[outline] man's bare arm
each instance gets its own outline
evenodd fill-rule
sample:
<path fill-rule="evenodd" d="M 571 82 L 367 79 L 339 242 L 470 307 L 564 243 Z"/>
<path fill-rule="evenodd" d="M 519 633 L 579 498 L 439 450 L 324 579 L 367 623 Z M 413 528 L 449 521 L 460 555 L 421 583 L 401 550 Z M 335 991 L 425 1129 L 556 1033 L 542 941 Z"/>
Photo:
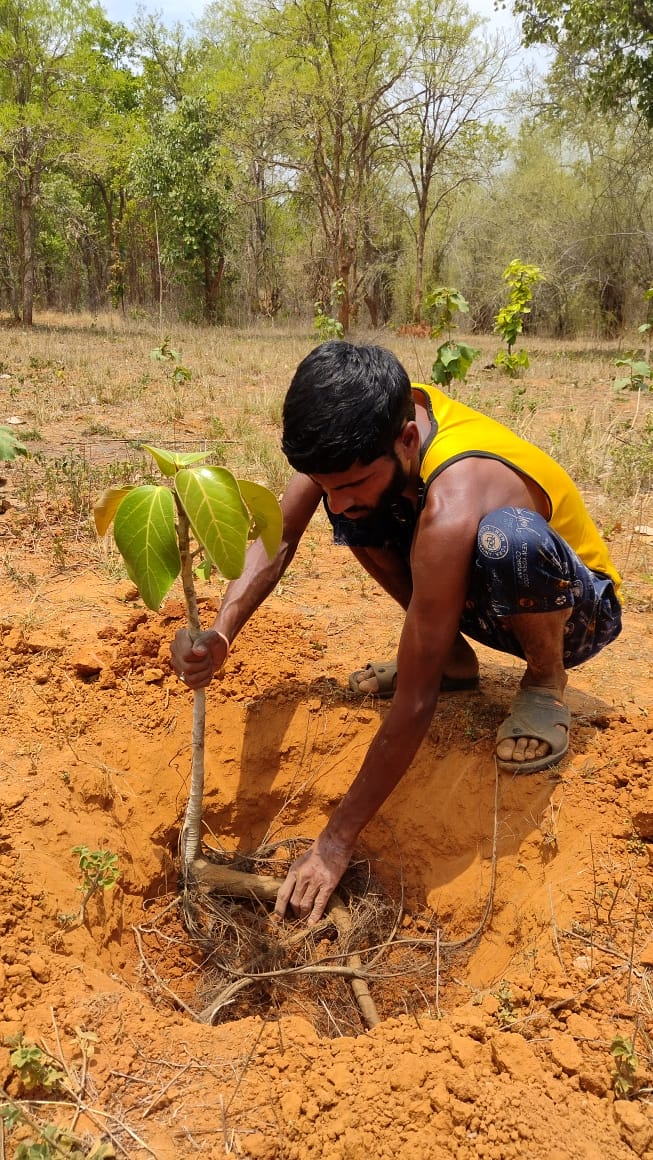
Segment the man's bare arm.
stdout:
<path fill-rule="evenodd" d="M 293 865 L 278 895 L 276 913 L 283 916 L 288 905 L 311 923 L 318 921 L 349 860 L 358 835 L 404 776 L 426 733 L 435 711 L 442 672 L 460 624 L 479 517 L 469 496 L 466 503 L 450 505 L 435 502 L 435 495 L 420 519 L 412 556 L 413 592 L 399 646 L 397 684 L 392 704 L 366 755 L 359 773 L 311 849 Z"/>

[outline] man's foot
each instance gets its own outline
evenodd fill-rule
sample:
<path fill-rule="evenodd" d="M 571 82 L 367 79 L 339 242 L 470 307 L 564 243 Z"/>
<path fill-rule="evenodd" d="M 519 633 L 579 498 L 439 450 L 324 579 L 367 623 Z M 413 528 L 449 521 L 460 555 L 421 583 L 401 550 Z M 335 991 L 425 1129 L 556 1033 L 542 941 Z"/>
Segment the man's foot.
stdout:
<path fill-rule="evenodd" d="M 389 698 L 394 694 L 396 682 L 397 666 L 395 661 L 375 661 L 367 663 L 366 667 L 351 674 L 349 678 L 349 686 L 352 691 L 361 696 L 374 695 L 383 698 Z M 454 692 L 477 689 L 479 684 L 479 677 L 477 673 L 468 675 L 443 675 L 439 692 Z"/>
<path fill-rule="evenodd" d="M 569 743 L 570 710 L 554 690 L 547 687 L 527 686 L 520 689 L 513 703 L 510 714 L 500 727 L 497 734 L 496 756 L 500 768 L 515 773 L 533 773 L 558 763 L 567 751 Z"/>

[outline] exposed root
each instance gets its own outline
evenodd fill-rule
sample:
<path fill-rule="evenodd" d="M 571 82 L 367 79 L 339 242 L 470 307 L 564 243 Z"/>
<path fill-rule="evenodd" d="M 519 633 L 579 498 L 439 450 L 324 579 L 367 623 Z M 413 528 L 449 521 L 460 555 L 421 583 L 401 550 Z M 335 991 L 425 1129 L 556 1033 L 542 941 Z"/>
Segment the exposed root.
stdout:
<path fill-rule="evenodd" d="M 372 875 L 369 862 L 364 858 L 352 861 L 322 920 L 313 927 L 287 920 L 280 924 L 271 912 L 290 864 L 311 844 L 308 840 L 290 839 L 265 846 L 250 855 L 231 855 L 204 846 L 182 885 L 180 897 L 163 909 L 157 919 L 134 929 L 143 968 L 155 990 L 200 1022 L 213 1023 L 222 1018 L 258 1014 L 267 1020 L 283 1012 L 299 1012 L 315 1022 L 318 1030 L 331 1034 L 350 1034 L 377 1025 L 381 1019 L 396 1013 L 391 997 L 399 985 L 404 1009 L 413 989 L 429 1009 L 432 1003 L 438 1011 L 442 966 L 454 956 L 471 951 L 481 937 L 492 912 L 496 871 L 498 818 L 498 778 L 497 774 L 489 885 L 479 921 L 467 936 L 447 942 L 432 918 L 424 922 L 426 934 L 415 936 L 405 929 L 402 874 L 399 868 L 395 887 L 388 886 L 386 863 L 383 891 Z M 149 960 L 145 940 L 153 955 L 164 955 L 172 943 L 189 965 L 180 980 L 183 997 L 175 992 Z M 189 980 L 200 977 L 198 989 L 188 993 Z M 182 916 L 186 934 L 174 924 L 177 913 Z"/>

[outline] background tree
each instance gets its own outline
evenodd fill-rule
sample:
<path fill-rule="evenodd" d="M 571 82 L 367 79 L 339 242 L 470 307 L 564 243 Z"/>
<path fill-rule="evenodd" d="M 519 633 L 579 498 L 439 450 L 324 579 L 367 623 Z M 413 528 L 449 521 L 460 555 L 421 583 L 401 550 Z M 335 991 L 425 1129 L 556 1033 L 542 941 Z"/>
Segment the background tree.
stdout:
<path fill-rule="evenodd" d="M 355 306 L 354 293 L 358 284 L 363 239 L 369 227 L 371 210 L 370 177 L 382 165 L 385 133 L 392 105 L 389 95 L 406 69 L 406 56 L 393 0 L 381 0 L 372 7 L 363 0 L 352 0 L 336 5 L 329 0 L 301 0 L 278 7 L 269 4 L 260 18 L 263 31 L 278 54 L 275 82 L 267 97 L 284 115 L 292 147 L 283 164 L 295 173 L 297 201 L 311 204 L 321 228 L 325 283 L 341 282 L 345 290 L 339 305 L 339 320 L 347 332 Z"/>
<path fill-rule="evenodd" d="M 397 87 L 406 96 L 398 102 L 392 93 L 393 107 L 388 127 L 396 149 L 400 172 L 405 173 L 412 196 L 405 216 L 416 248 L 412 314 L 413 323 L 420 322 L 424 289 L 424 266 L 427 232 L 437 210 L 466 183 L 480 179 L 501 157 L 501 134 L 490 118 L 496 111 L 500 80 L 510 57 L 510 49 L 499 37 L 484 42 L 478 35 L 482 22 L 454 0 L 419 2 L 410 11 L 414 47 L 405 77 Z"/>
<path fill-rule="evenodd" d="M 203 98 L 183 97 L 175 111 L 162 114 L 154 119 L 149 139 L 134 155 L 133 168 L 137 191 L 149 198 L 157 216 L 157 228 L 163 262 L 170 265 L 183 264 L 190 279 L 198 281 L 203 290 L 203 313 L 205 321 L 214 322 L 218 317 L 218 303 L 228 244 L 228 230 L 231 213 L 231 180 L 228 160 L 222 151 L 218 125 Z"/>
<path fill-rule="evenodd" d="M 635 106 L 653 126 L 653 8 L 649 0 L 530 0 L 513 0 L 513 11 L 522 17 L 525 42 L 551 45 L 555 51 L 575 61 L 583 76 L 587 96 L 590 101 L 597 101 L 606 109 Z"/>
<path fill-rule="evenodd" d="M 79 78 L 75 106 L 80 129 L 76 154 L 69 172 L 80 192 L 92 223 L 92 234 L 84 248 L 89 304 L 95 309 L 107 303 L 107 296 L 112 305 L 123 307 L 127 276 L 127 257 L 128 241 L 125 235 L 126 219 L 131 200 L 129 177 L 131 158 L 144 132 L 143 98 L 144 83 L 136 48 L 136 35 L 120 23 L 114 24 L 103 20 L 93 33 L 85 32 L 80 43 L 87 46 Z"/>
<path fill-rule="evenodd" d="M 86 0 L 55 0 L 54 4 L 42 0 L 0 0 L 0 156 L 3 161 L 6 187 L 15 215 L 20 284 L 20 309 L 23 323 L 31 325 L 33 318 L 36 253 L 37 208 L 43 175 L 59 169 L 72 154 L 76 137 L 76 121 L 70 116 L 75 94 L 75 67 L 82 33 L 101 19 L 100 9 Z"/>
<path fill-rule="evenodd" d="M 284 278 L 284 262 L 298 232 L 297 216 L 290 208 L 294 192 L 293 173 L 284 163 L 288 156 L 288 120 L 285 96 L 281 101 L 270 95 L 280 63 L 275 48 L 242 5 L 234 4 L 228 9 L 212 5 L 201 24 L 198 70 L 193 82 L 194 91 L 202 94 L 221 119 L 223 145 L 232 161 L 234 215 L 232 221 L 234 241 L 239 256 L 238 267 L 235 273 L 251 314 L 276 317 L 289 286 Z"/>

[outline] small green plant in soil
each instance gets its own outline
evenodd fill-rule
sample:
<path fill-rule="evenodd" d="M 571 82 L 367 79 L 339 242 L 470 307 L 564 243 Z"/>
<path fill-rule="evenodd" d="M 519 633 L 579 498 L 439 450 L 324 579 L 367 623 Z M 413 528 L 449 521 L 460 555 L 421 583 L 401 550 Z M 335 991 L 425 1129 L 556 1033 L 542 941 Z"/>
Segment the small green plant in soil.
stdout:
<path fill-rule="evenodd" d="M 91 851 L 86 845 L 79 845 L 72 848 L 72 853 L 78 856 L 82 881 L 79 887 L 82 897 L 79 911 L 72 914 L 60 915 L 60 921 L 67 926 L 80 925 L 84 922 L 88 902 L 96 893 L 111 889 L 116 883 L 120 875 L 118 856 L 110 850 L 99 850 Z"/>
<path fill-rule="evenodd" d="M 633 1095 L 636 1089 L 636 1073 L 638 1066 L 638 1058 L 635 1052 L 633 1040 L 617 1034 L 612 1041 L 610 1050 L 615 1066 L 612 1079 L 614 1094 L 620 1099 L 628 1099 Z"/>
<path fill-rule="evenodd" d="M 182 364 L 180 354 L 170 346 L 168 335 L 162 341 L 161 345 L 150 351 L 150 358 L 166 364 L 166 370 L 169 377 L 174 385 L 179 385 L 190 380 L 192 376 L 192 372 Z"/>
<path fill-rule="evenodd" d="M 192 378 L 192 373 L 189 368 L 182 364 L 180 354 L 169 345 L 169 337 L 165 336 L 160 346 L 150 351 L 150 358 L 166 364 L 166 374 L 171 384 L 174 394 L 173 417 L 179 419 L 183 417 L 184 409 L 184 400 L 181 388 Z"/>
<path fill-rule="evenodd" d="M 4 1088 L 0 1088 L 0 1095 L 6 1102 L 0 1106 L 0 1153 L 5 1156 L 3 1126 L 9 1131 L 15 1128 L 28 1129 L 31 1135 L 21 1139 L 13 1154 L 13 1160 L 55 1160 L 62 1157 L 68 1160 L 113 1160 L 116 1154 L 113 1145 L 96 1140 L 84 1141 L 62 1126 L 36 1118 L 32 1111 L 31 1103 L 13 1099 Z M 13 1048 L 10 1057 L 10 1063 L 23 1088 L 29 1097 L 39 1096 L 39 1106 L 47 1106 L 49 1100 L 56 1101 L 76 1097 L 61 1061 L 34 1043 L 27 1041 L 20 1035 L 7 1038 L 6 1045 Z M 82 1042 L 82 1047 L 90 1056 L 93 1052 Z"/>
<path fill-rule="evenodd" d="M 437 287 L 426 296 L 425 308 L 434 318 L 430 336 L 436 339 L 446 333 L 446 338 L 437 349 L 436 357 L 431 370 L 431 380 L 435 385 L 448 387 L 454 378 L 463 382 L 479 350 L 465 343 L 454 341 L 452 333 L 456 326 L 453 320 L 455 314 L 459 312 L 465 314 L 469 312 L 469 304 L 457 289 L 446 287 Z"/>
<path fill-rule="evenodd" d="M 502 1027 L 508 1027 L 516 1021 L 517 1017 L 514 1008 L 514 1002 L 511 990 L 509 984 L 503 980 L 496 995 L 499 1003 L 499 1008 L 497 1012 L 497 1019 Z"/>
<path fill-rule="evenodd" d="M 502 275 L 510 290 L 508 301 L 497 313 L 494 323 L 494 332 L 499 334 L 506 344 L 507 350 L 500 349 L 495 358 L 494 365 L 506 371 L 511 377 L 515 377 L 529 367 L 529 358 L 525 349 L 515 352 L 514 348 L 518 338 L 522 334 L 525 317 L 530 313 L 534 286 L 544 278 L 538 266 L 523 263 L 516 259 L 509 263 Z"/>
<path fill-rule="evenodd" d="M 28 1093 L 40 1089 L 51 1093 L 63 1090 L 65 1086 L 65 1073 L 59 1062 L 37 1045 L 24 1040 L 23 1035 L 8 1037 L 7 1044 L 14 1048 L 10 1056 L 10 1061 L 24 1088 Z"/>
<path fill-rule="evenodd" d="M 614 381 L 613 386 L 614 391 L 618 393 L 625 390 L 648 390 L 653 389 L 653 369 L 650 365 L 642 356 L 641 352 L 630 352 L 629 354 L 615 361 L 615 367 L 620 368 L 626 368 L 627 373 Z"/>

